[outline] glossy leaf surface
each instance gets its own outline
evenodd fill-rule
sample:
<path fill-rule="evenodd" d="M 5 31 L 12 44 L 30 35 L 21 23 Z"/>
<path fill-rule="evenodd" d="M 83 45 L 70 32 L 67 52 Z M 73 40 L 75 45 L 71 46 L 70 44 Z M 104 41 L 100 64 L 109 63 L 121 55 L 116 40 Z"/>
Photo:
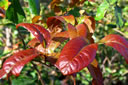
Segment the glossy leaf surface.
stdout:
<path fill-rule="evenodd" d="M 103 85 L 103 80 L 102 73 L 98 64 L 97 60 L 95 58 L 92 63 L 87 66 L 89 71 L 91 74 L 93 78 L 92 85 Z"/>
<path fill-rule="evenodd" d="M 106 36 L 99 42 L 106 44 L 104 45 L 110 46 L 117 50 L 122 56 L 124 56 L 125 59 L 128 65 L 128 41 L 124 40 L 126 39 L 118 35 L 112 34 L 111 34 Z"/>
<path fill-rule="evenodd" d="M 44 38 L 42 39 L 45 39 L 48 45 L 50 42 L 51 37 L 49 32 L 43 27 L 35 24 L 32 24 L 36 29 L 40 31 L 40 32 L 43 36 Z"/>
<path fill-rule="evenodd" d="M 29 31 L 42 43 L 44 39 L 45 40 L 47 41 L 48 44 L 49 42 L 51 37 L 49 32 L 44 28 L 40 26 L 35 24 L 25 23 L 21 23 L 17 25 L 16 28 L 20 27 L 21 26 L 25 28 Z"/>
<path fill-rule="evenodd" d="M 1 70 L 0 69 L 1 76 L 0 74 L 0 79 L 7 74 L 11 72 L 13 75 L 18 76 L 19 76 L 19 75 L 25 64 L 26 64 L 33 59 L 39 55 L 37 51 L 34 49 L 30 49 L 26 50 L 20 51 L 14 54 L 5 61 Z"/>
<path fill-rule="evenodd" d="M 85 67 L 92 62 L 96 54 L 97 46 L 97 44 L 93 44 L 86 46 L 87 43 L 85 42 L 84 38 L 80 37 L 76 37 L 78 38 L 75 38 L 71 40 L 66 44 L 62 50 L 58 60 L 56 63 L 56 67 L 64 74 L 62 75 L 67 75 L 75 73 L 79 71 Z"/>
<path fill-rule="evenodd" d="M 21 23 L 17 25 L 16 24 L 16 28 L 21 27 L 21 26 L 25 28 L 29 31 L 42 43 L 44 38 L 43 37 L 39 30 L 36 29 L 32 24 L 28 23 Z"/>

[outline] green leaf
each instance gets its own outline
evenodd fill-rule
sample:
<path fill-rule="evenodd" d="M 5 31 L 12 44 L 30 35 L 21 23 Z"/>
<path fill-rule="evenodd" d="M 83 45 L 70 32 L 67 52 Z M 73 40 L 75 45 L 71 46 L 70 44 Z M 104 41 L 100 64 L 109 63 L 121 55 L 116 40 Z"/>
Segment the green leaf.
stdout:
<path fill-rule="evenodd" d="M 32 14 L 39 15 L 40 11 L 40 5 L 39 0 L 28 0 L 29 8 L 29 9 Z"/>
<path fill-rule="evenodd" d="M 117 5 L 115 7 L 115 13 L 117 26 L 119 26 L 119 28 L 123 27 L 124 25 L 124 19 L 122 17 L 122 12 L 121 8 Z"/>
<path fill-rule="evenodd" d="M 5 11 L 8 7 L 8 0 L 0 0 L 0 7 L 4 7 Z"/>
<path fill-rule="evenodd" d="M 118 1 L 116 0 L 107 0 L 109 3 L 110 4 L 112 5 L 116 3 Z"/>
<path fill-rule="evenodd" d="M 19 0 L 11 0 L 11 4 L 7 10 L 6 13 L 6 18 L 15 23 L 18 23 L 23 22 L 24 17 L 25 19 L 25 14 L 19 2 Z"/>
<path fill-rule="evenodd" d="M 104 1 L 102 4 L 101 3 L 97 10 L 96 17 L 95 15 L 95 20 L 102 20 L 100 19 L 104 18 L 105 13 L 109 7 L 109 3 L 105 0 Z"/>

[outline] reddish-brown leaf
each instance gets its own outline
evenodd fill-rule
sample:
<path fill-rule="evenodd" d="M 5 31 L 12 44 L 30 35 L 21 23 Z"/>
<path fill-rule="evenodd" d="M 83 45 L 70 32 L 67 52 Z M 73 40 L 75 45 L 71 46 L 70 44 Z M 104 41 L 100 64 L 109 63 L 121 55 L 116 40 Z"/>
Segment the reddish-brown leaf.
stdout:
<path fill-rule="evenodd" d="M 64 47 L 65 48 L 63 48 L 58 60 L 57 60 L 56 64 L 55 64 L 58 69 L 64 74 L 62 75 L 67 75 L 75 73 L 79 71 L 85 67 L 92 62 L 96 54 L 97 46 L 97 44 L 91 44 L 87 46 L 86 46 L 87 44 L 84 39 L 85 38 L 80 37 L 76 37 L 78 38 L 75 38 L 69 41 Z"/>
<path fill-rule="evenodd" d="M 28 45 L 33 48 L 40 44 L 39 40 L 36 38 L 32 39 L 31 41 L 29 41 L 27 45 Z"/>
<path fill-rule="evenodd" d="M 122 56 L 124 56 L 125 59 L 128 65 L 128 41 L 124 40 L 126 39 L 118 35 L 112 34 L 111 34 L 106 36 L 99 42 L 106 44 L 104 45 L 110 46 L 117 50 Z"/>
<path fill-rule="evenodd" d="M 16 24 L 16 28 L 20 27 L 24 27 L 25 28 L 29 31 L 42 43 L 43 41 L 43 37 L 39 30 L 35 28 L 32 24 L 28 23 L 21 23 L 17 25 Z"/>
<path fill-rule="evenodd" d="M 43 36 L 47 43 L 49 45 L 51 37 L 49 32 L 43 27 L 35 24 L 31 24 L 37 29 L 38 29 Z"/>
<path fill-rule="evenodd" d="M 52 16 L 54 17 L 50 17 L 47 19 L 47 23 L 48 27 L 51 27 L 52 25 L 53 28 L 58 25 L 59 25 L 63 22 L 65 22 L 65 20 L 60 16 Z"/>
<path fill-rule="evenodd" d="M 67 16 L 63 16 L 63 17 L 67 23 L 69 23 L 73 25 L 75 25 L 75 17 L 73 15 L 69 15 Z"/>
<path fill-rule="evenodd" d="M 57 33 L 54 37 L 58 37 L 69 38 L 69 34 L 68 31 L 65 31 Z"/>
<path fill-rule="evenodd" d="M 68 23 L 68 32 L 70 39 L 76 38 L 77 36 L 77 30 L 76 29 L 72 24 Z"/>
<path fill-rule="evenodd" d="M 93 78 L 92 85 L 103 85 L 103 80 L 102 73 L 98 64 L 97 60 L 95 58 L 92 63 L 87 66 L 89 71 L 91 74 Z"/>
<path fill-rule="evenodd" d="M 24 50 L 16 53 L 14 54 L 5 61 L 1 70 L 0 71 L 0 79 L 4 76 L 9 73 L 11 73 L 16 76 L 20 76 L 19 75 L 25 64 L 26 64 L 33 59 L 39 55 L 37 51 L 34 49 L 27 49 L 29 50 Z"/>
<path fill-rule="evenodd" d="M 86 39 L 87 35 L 87 28 L 85 24 L 79 24 L 76 26 L 77 30 L 77 35 L 83 37 L 85 37 Z"/>
<path fill-rule="evenodd" d="M 41 26 L 35 24 L 25 23 L 21 23 L 17 25 L 16 26 L 17 29 L 20 25 L 21 26 L 25 28 L 29 31 L 30 31 L 42 44 L 45 39 L 48 45 L 51 37 L 50 34 L 46 29 Z"/>

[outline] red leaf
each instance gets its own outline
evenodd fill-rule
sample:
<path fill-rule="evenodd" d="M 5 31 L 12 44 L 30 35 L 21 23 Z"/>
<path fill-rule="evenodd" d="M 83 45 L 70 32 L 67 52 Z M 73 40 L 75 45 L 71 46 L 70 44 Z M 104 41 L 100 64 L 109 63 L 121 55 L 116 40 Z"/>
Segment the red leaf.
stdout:
<path fill-rule="evenodd" d="M 87 35 L 87 28 L 85 24 L 79 24 L 76 26 L 77 30 L 77 35 L 83 37 L 85 37 L 86 39 Z"/>
<path fill-rule="evenodd" d="M 97 46 L 97 44 L 93 44 L 86 46 L 85 45 L 87 44 L 84 39 L 85 38 L 80 37 L 76 37 L 78 38 L 75 38 L 71 40 L 66 44 L 62 50 L 61 54 L 60 54 L 59 58 L 56 63 L 56 67 L 64 74 L 62 75 L 67 75 L 75 73 L 79 71 L 85 67 L 92 62 L 96 54 Z"/>
<path fill-rule="evenodd" d="M 37 51 L 34 49 L 27 49 L 29 50 L 24 50 L 16 53 L 10 57 L 4 62 L 3 67 L 0 71 L 1 75 L 0 74 L 0 79 L 7 74 L 11 72 L 13 75 L 18 76 L 19 76 L 20 73 L 25 64 L 26 64 L 33 59 L 39 55 Z"/>
<path fill-rule="evenodd" d="M 40 34 L 39 30 L 36 29 L 32 24 L 28 23 L 21 23 L 17 25 L 16 24 L 16 28 L 20 27 L 21 26 L 25 28 L 29 31 L 42 43 L 43 41 L 43 37 L 41 33 Z"/>
<path fill-rule="evenodd" d="M 89 71 L 91 74 L 93 78 L 92 85 L 103 85 L 103 80 L 102 73 L 98 64 L 97 60 L 95 58 L 92 63 L 87 66 Z"/>
<path fill-rule="evenodd" d="M 64 24 L 65 20 L 60 16 L 52 16 L 54 17 L 50 17 L 47 19 L 47 23 L 48 27 L 52 27 L 50 26 L 54 27 L 61 24 L 63 22 Z"/>
<path fill-rule="evenodd" d="M 25 28 L 33 34 L 41 43 L 45 40 L 46 40 L 49 45 L 50 37 L 51 39 L 50 34 L 45 28 L 44 28 L 40 26 L 35 24 L 25 23 L 21 23 L 17 25 L 16 26 L 17 29 L 20 25 L 21 26 Z"/>
<path fill-rule="evenodd" d="M 70 39 L 76 38 L 77 36 L 77 31 L 75 27 L 71 24 L 68 23 L 68 32 Z"/>
<path fill-rule="evenodd" d="M 40 43 L 37 38 L 35 38 L 30 41 L 28 42 L 30 43 L 26 44 L 33 48 L 40 44 Z"/>
<path fill-rule="evenodd" d="M 65 31 L 57 33 L 54 37 L 58 37 L 69 38 L 69 34 L 68 31 Z"/>
<path fill-rule="evenodd" d="M 104 43 L 106 44 L 104 45 L 110 46 L 117 50 L 122 56 L 124 56 L 125 59 L 128 65 L 128 41 L 124 40 L 126 39 L 118 35 L 113 34 L 109 34 L 111 35 L 108 35 L 105 37 L 99 42 Z"/>
<path fill-rule="evenodd" d="M 43 27 L 35 24 L 31 24 L 37 29 L 38 29 L 43 36 L 47 43 L 49 45 L 51 37 L 49 32 Z"/>

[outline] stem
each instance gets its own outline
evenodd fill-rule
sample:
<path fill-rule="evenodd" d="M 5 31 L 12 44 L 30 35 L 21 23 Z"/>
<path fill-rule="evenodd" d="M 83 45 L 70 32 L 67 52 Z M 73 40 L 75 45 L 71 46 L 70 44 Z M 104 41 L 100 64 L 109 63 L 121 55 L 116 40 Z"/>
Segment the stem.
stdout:
<path fill-rule="evenodd" d="M 128 35 L 127 35 L 119 30 L 117 29 L 112 29 L 115 31 L 119 33 L 125 37 L 128 38 Z"/>
<path fill-rule="evenodd" d="M 45 84 L 41 77 L 41 73 L 38 69 L 36 65 L 37 64 L 35 64 L 31 61 L 32 64 L 34 68 L 37 72 L 39 79 L 41 83 L 41 85 L 45 85 Z"/>
<path fill-rule="evenodd" d="M 21 40 L 23 44 L 24 48 L 25 49 L 26 49 L 26 45 L 23 38 L 22 37 L 22 36 L 19 29 L 18 28 L 19 37 Z"/>
<path fill-rule="evenodd" d="M 76 74 L 73 74 L 72 76 L 74 84 L 75 85 L 76 85 L 76 78 L 75 80 Z"/>

